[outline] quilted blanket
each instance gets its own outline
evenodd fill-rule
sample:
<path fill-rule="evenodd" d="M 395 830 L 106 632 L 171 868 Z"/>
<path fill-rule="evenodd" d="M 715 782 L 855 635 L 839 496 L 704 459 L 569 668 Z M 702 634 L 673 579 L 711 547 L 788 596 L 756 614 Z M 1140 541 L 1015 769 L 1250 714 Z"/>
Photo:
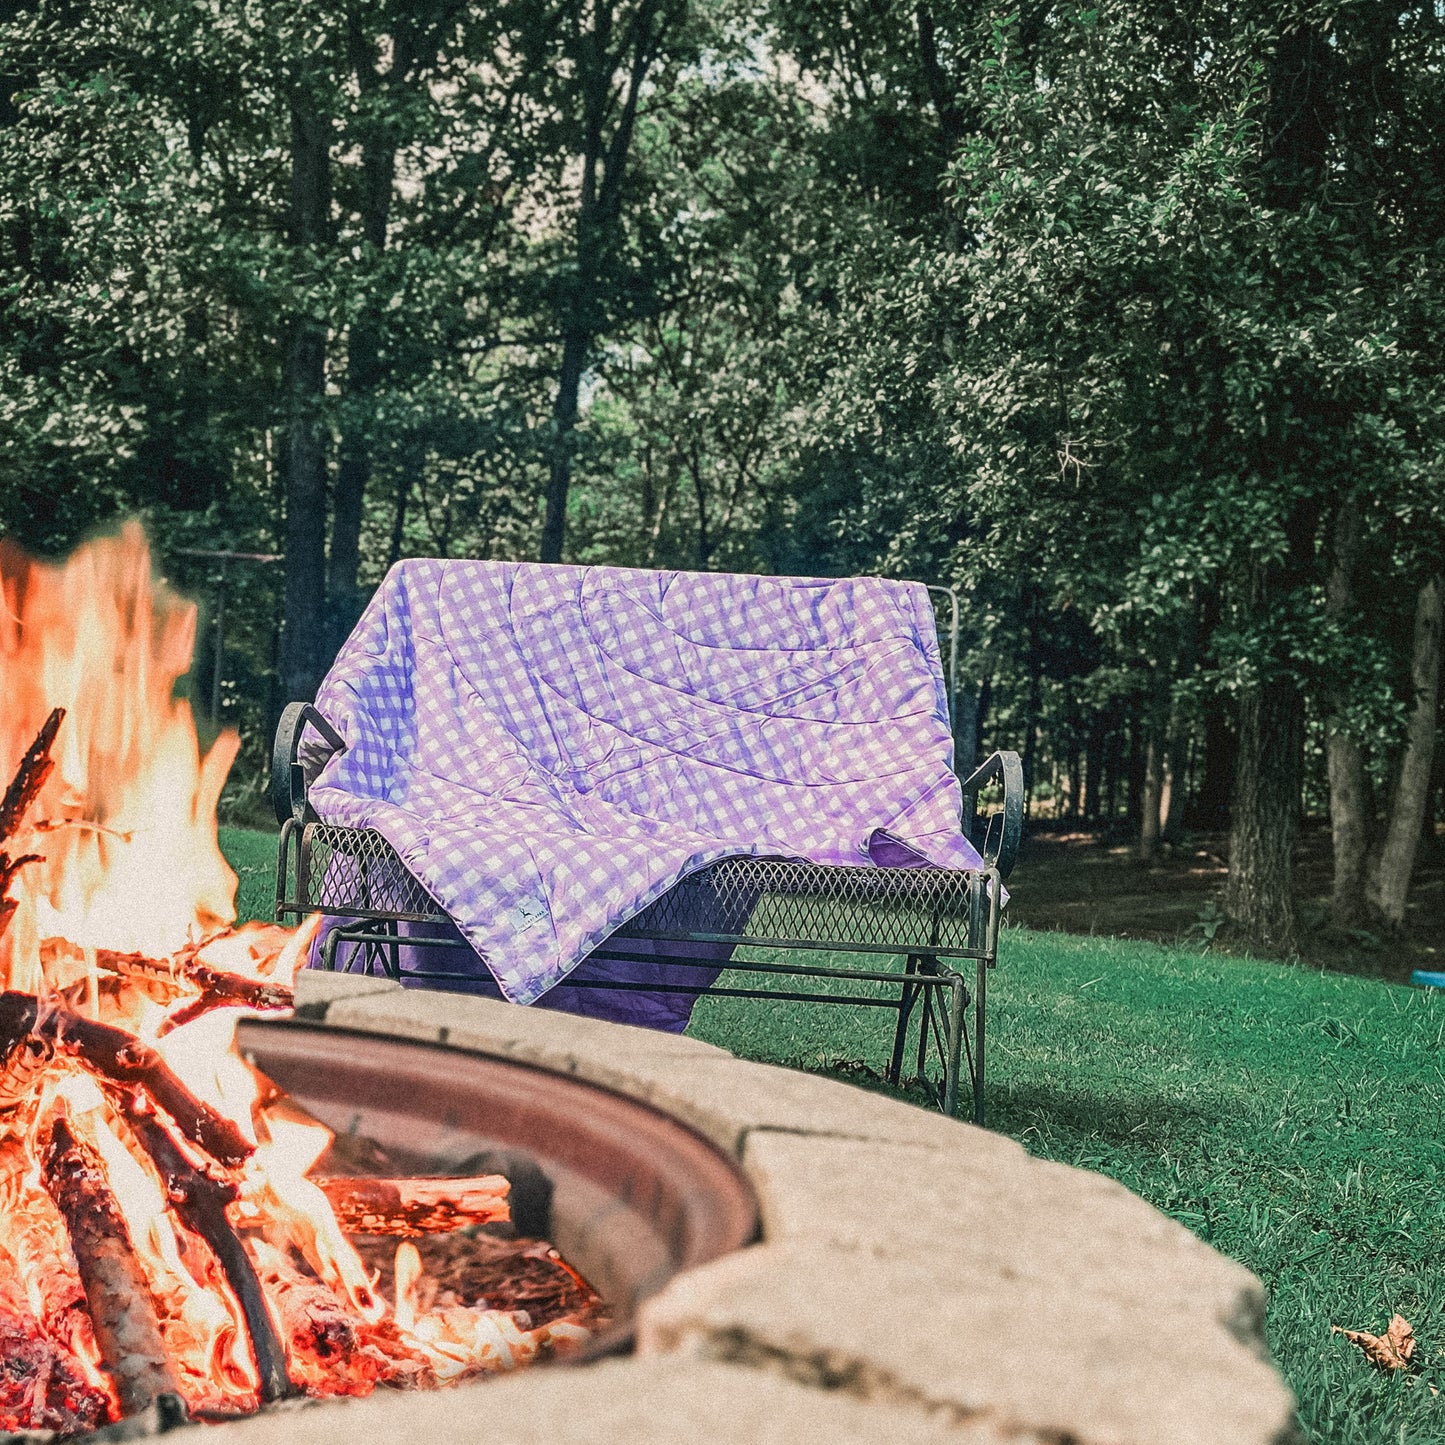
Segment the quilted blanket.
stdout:
<path fill-rule="evenodd" d="M 312 803 L 324 821 L 378 829 L 452 919 L 507 999 L 530 1004 L 560 983 L 608 935 L 690 871 L 731 855 L 784 856 L 834 864 L 979 866 L 979 856 L 959 831 L 960 801 L 932 608 L 924 586 L 878 579 L 818 580 L 479 561 L 410 560 L 392 568 L 329 672 L 316 701 L 348 743 L 333 755 L 306 750 Z"/>

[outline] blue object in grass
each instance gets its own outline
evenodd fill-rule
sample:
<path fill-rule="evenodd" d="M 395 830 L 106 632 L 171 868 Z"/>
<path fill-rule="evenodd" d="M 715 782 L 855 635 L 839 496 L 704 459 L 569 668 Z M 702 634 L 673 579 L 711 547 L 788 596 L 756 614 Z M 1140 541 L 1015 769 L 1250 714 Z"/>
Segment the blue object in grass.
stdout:
<path fill-rule="evenodd" d="M 1416 970 L 1412 972 L 1412 983 L 1426 987 L 1445 988 L 1445 972 L 1439 972 Z"/>

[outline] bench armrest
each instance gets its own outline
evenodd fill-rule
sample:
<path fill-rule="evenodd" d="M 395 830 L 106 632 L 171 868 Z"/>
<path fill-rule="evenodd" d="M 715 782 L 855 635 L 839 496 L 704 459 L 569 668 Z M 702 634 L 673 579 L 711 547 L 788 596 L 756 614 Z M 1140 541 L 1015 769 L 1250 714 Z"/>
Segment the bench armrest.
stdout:
<path fill-rule="evenodd" d="M 973 774 L 962 782 L 965 819 L 972 816 L 974 798 L 981 787 L 995 780 L 1002 780 L 1004 793 L 1002 810 L 988 817 L 983 845 L 979 849 L 986 864 L 997 869 L 1001 879 L 1007 879 L 1016 861 L 1022 837 L 1024 796 L 1023 774 L 1019 755 L 1011 750 L 993 753 Z"/>
<path fill-rule="evenodd" d="M 305 702 L 293 702 L 286 706 L 278 723 L 273 749 L 269 792 L 278 822 L 283 824 L 293 818 L 299 825 L 307 820 L 306 780 L 303 766 L 299 760 L 300 745 L 306 726 L 310 725 L 334 749 L 345 749 L 345 740 L 315 707 Z"/>

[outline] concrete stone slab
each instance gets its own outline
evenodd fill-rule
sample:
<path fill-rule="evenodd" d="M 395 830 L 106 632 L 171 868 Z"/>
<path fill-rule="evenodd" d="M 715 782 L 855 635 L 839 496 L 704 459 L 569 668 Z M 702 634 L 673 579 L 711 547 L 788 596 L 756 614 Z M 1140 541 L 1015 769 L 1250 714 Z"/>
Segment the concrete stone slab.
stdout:
<path fill-rule="evenodd" d="M 1019 1146 L 998 1136 L 856 1087 L 782 1068 L 739 1061 L 722 1049 L 693 1039 L 486 1000 L 407 989 L 399 993 L 334 1002 L 325 1016 L 332 1025 L 473 1048 L 550 1067 L 650 1102 L 682 1119 L 735 1156 L 749 1132 L 762 1129 L 900 1143 L 925 1149 L 966 1150 L 981 1157 L 1024 1156 Z"/>
<path fill-rule="evenodd" d="M 960 1423 L 986 1423 L 1003 1434 L 1091 1445 L 1280 1445 L 1293 1438 L 1293 1398 L 1274 1370 L 1247 1347 L 1205 1319 L 1198 1330 L 1163 1329 L 1149 1309 L 1092 1291 L 1076 1280 L 1050 1282 L 986 1271 L 964 1279 L 922 1249 L 903 1258 L 884 1255 L 868 1248 L 764 1244 L 689 1272 L 642 1306 L 637 1344 L 640 1355 L 673 1354 L 745 1365 L 908 1411 L 943 1412 Z"/>
<path fill-rule="evenodd" d="M 941 1158 L 880 1144 L 755 1131 L 746 1141 L 743 1165 L 757 1193 L 765 1239 L 781 1244 L 830 1242 L 885 1258 L 925 1257 L 964 1289 L 972 1281 L 997 1278 L 1006 1289 L 1024 1280 L 1069 1295 L 1088 1291 L 1152 1313 L 1182 1315 L 1186 1331 L 1221 1327 L 1257 1353 L 1264 1354 L 1264 1291 L 1255 1277 L 1111 1179 L 1025 1156 L 994 1154 L 983 1161 L 975 1151 L 959 1150 Z"/>
<path fill-rule="evenodd" d="M 302 969 L 297 974 L 295 981 L 296 1012 L 298 1017 L 316 1021 L 324 1019 L 329 1008 L 335 1002 L 373 995 L 402 992 L 400 985 L 386 978 L 333 972 L 313 969 Z"/>
<path fill-rule="evenodd" d="M 596 1445 L 602 1441 L 630 1445 L 675 1445 L 688 1440 L 720 1445 L 933 1445 L 1021 1445 L 981 1425 L 960 1430 L 923 1412 L 904 1412 L 805 1387 L 773 1375 L 707 1362 L 633 1359 L 575 1368 L 542 1369 L 435 1393 L 381 1394 L 365 1400 L 279 1411 L 238 1424 L 200 1427 L 189 1433 L 221 1445 L 354 1445 L 359 1441 L 383 1441 L 391 1445 Z"/>
<path fill-rule="evenodd" d="M 848 1084 L 777 1066 L 730 1060 L 700 1059 L 662 1066 L 650 1062 L 618 1086 L 687 1122 L 721 1146 L 741 1152 L 748 1138 L 760 1131 L 888 1144 L 947 1155 L 966 1154 L 984 1168 L 989 1160 L 1025 1157 L 1022 1148 L 1011 1140 L 944 1115 Z"/>

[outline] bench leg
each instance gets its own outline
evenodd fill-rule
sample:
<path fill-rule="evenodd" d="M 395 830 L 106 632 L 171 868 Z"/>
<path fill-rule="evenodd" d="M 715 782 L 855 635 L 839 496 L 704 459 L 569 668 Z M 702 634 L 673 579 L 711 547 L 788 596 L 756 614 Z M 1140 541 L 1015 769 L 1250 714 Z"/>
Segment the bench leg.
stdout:
<path fill-rule="evenodd" d="M 928 1045 L 931 1032 L 937 1040 L 942 1035 L 936 1016 L 937 990 L 932 987 L 919 986 L 919 991 L 923 996 L 916 1057 L 916 1076 L 921 1082 L 927 1079 Z M 936 958 L 920 955 L 915 956 L 918 972 L 936 976 L 939 971 Z M 947 1066 L 945 1057 L 945 1072 Z"/>
<path fill-rule="evenodd" d="M 273 921 L 281 923 L 286 913 L 286 906 L 289 901 L 286 896 L 290 866 L 291 840 L 296 827 L 293 819 L 287 819 L 282 826 L 278 841 L 278 854 L 276 870 Z"/>
<path fill-rule="evenodd" d="M 968 999 L 968 993 L 962 978 L 955 976 L 950 980 L 947 1023 L 947 1050 L 944 1081 L 943 1112 L 951 1117 L 956 1114 L 964 1027 L 964 1014 Z M 977 1085 L 975 1087 L 975 1110 L 978 1106 Z"/>
<path fill-rule="evenodd" d="M 328 933 L 323 941 L 321 952 L 321 965 L 324 970 L 330 972 L 336 972 L 336 949 L 339 941 L 337 937 L 338 930 L 334 929 Z"/>
<path fill-rule="evenodd" d="M 908 1028 L 913 1010 L 921 990 L 918 985 L 905 981 L 901 989 L 900 1002 L 891 1058 L 886 1075 L 887 1081 L 895 1086 L 899 1084 Z M 910 955 L 906 962 L 906 973 L 915 972 L 916 956 Z"/>
<path fill-rule="evenodd" d="M 977 964 L 974 1004 L 975 1011 L 973 1077 L 973 1123 L 984 1126 L 984 1093 L 985 1071 L 986 1017 L 985 1009 L 987 966 L 986 960 L 980 959 Z"/>

